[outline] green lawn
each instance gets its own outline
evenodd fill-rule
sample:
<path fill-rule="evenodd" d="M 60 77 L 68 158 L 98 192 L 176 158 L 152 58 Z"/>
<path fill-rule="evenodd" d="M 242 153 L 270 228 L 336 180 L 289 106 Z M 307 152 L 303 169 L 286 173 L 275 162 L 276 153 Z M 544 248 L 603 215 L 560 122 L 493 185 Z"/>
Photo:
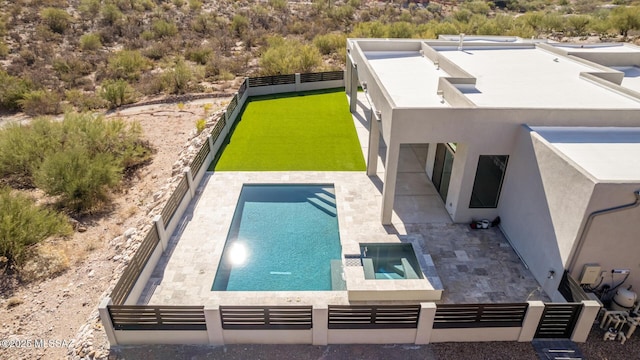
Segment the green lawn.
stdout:
<path fill-rule="evenodd" d="M 321 91 L 272 96 L 254 97 L 249 100 L 228 142 L 215 166 L 215 171 L 365 171 L 365 164 L 347 101 L 343 90 Z"/>

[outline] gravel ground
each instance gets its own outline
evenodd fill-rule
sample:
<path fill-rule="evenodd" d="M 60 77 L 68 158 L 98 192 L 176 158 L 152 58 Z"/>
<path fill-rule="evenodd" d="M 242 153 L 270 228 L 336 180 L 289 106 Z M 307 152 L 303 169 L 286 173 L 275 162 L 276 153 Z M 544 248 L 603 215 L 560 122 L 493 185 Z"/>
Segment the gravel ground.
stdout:
<path fill-rule="evenodd" d="M 139 346 L 121 347 L 112 350 L 109 360 L 142 359 L 187 359 L 191 360 L 210 359 L 230 360 L 245 359 L 275 360 L 300 359 L 323 359 L 350 360 L 361 359 L 410 360 L 414 359 L 427 360 L 463 359 L 468 360 L 540 360 L 530 343 L 504 342 L 484 342 L 482 343 L 440 343 L 420 346 L 410 345 L 336 345 L 322 346 L 300 345 L 246 345 L 208 346 Z M 602 341 L 603 331 L 594 326 L 587 342 L 578 345 L 587 360 L 627 360 L 640 359 L 640 333 L 634 336 L 623 345 L 616 341 Z"/>

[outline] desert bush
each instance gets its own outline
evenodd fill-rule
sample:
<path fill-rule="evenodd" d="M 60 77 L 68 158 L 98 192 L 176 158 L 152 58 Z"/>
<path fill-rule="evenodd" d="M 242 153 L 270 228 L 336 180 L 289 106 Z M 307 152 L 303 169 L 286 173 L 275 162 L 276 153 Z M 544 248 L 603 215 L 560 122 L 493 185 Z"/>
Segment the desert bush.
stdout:
<path fill-rule="evenodd" d="M 135 102 L 135 95 L 133 89 L 125 79 L 118 79 L 116 80 L 105 80 L 101 85 L 100 95 L 108 104 L 109 108 L 114 108 L 131 103 Z"/>
<path fill-rule="evenodd" d="M 71 227 L 63 216 L 52 211 L 36 206 L 33 200 L 21 194 L 13 194 L 9 188 L 0 187 L 0 255 L 8 258 L 10 262 L 19 266 L 23 263 L 31 247 L 45 239 L 51 236 L 63 236 L 71 233 Z"/>
<path fill-rule="evenodd" d="M 137 80 L 143 70 L 147 69 L 150 65 L 150 61 L 142 55 L 140 51 L 134 50 L 123 50 L 116 53 L 109 58 L 107 67 L 110 77 L 117 79 Z"/>
<path fill-rule="evenodd" d="M 387 34 L 389 38 L 411 38 L 413 35 L 415 27 L 407 22 L 395 22 L 390 24 Z"/>
<path fill-rule="evenodd" d="M 30 89 L 30 84 L 25 80 L 21 78 L 12 76 L 0 68 L 0 109 L 9 110 L 15 110 L 19 109 L 19 102 Z"/>
<path fill-rule="evenodd" d="M 326 55 L 333 53 L 337 51 L 342 48 L 346 48 L 346 36 L 342 33 L 330 33 L 328 34 L 318 35 L 314 38 L 313 43 L 317 47 L 321 54 Z"/>
<path fill-rule="evenodd" d="M 119 183 L 121 176 L 122 168 L 118 166 L 116 159 L 110 153 L 97 153 L 91 157 L 86 148 L 81 146 L 74 146 L 54 153 L 48 156 L 34 173 L 34 183 L 48 194 L 60 197 L 60 204 L 65 208 L 77 213 L 81 213 L 93 210 L 109 200 L 109 188 L 113 187 Z"/>
<path fill-rule="evenodd" d="M 47 90 L 33 90 L 25 93 L 22 99 L 18 100 L 21 109 L 27 114 L 31 116 L 46 115 L 56 115 L 62 113 L 62 108 L 60 102 L 60 96 L 55 92 Z"/>
<path fill-rule="evenodd" d="M 290 74 L 298 72 L 302 73 L 311 72 L 321 64 L 321 56 L 317 48 L 311 45 L 302 44 L 299 40 L 293 39 L 286 39 L 279 37 L 273 37 L 269 39 L 269 44 L 267 49 L 260 58 L 260 66 L 264 75 Z"/>
<path fill-rule="evenodd" d="M 201 118 L 197 120 L 195 124 L 197 133 L 198 134 L 202 133 L 206 127 L 206 120 L 203 118 Z"/>
<path fill-rule="evenodd" d="M 0 38 L 0 59 L 4 59 L 9 53 L 9 48 L 6 44 L 3 39 Z"/>
<path fill-rule="evenodd" d="M 100 13 L 100 0 L 81 0 L 78 9 L 81 16 L 83 20 L 90 20 L 92 23 Z"/>
<path fill-rule="evenodd" d="M 71 104 L 78 110 L 82 112 L 91 110 L 95 110 L 103 108 L 106 106 L 105 100 L 98 96 L 93 93 L 86 93 L 78 89 L 73 89 L 65 91 L 65 99 Z"/>
<path fill-rule="evenodd" d="M 102 47 L 101 39 L 99 34 L 93 33 L 88 33 L 90 34 L 85 34 L 80 37 L 80 48 L 84 51 L 94 51 Z"/>
<path fill-rule="evenodd" d="M 188 60 L 198 63 L 202 65 L 205 65 L 211 57 L 213 53 L 212 49 L 204 47 L 200 47 L 196 48 L 192 48 L 187 50 L 185 55 Z"/>
<path fill-rule="evenodd" d="M 161 19 L 155 20 L 152 24 L 152 30 L 154 35 L 156 39 L 171 37 L 175 36 L 177 34 L 178 30 L 177 26 L 174 23 Z"/>
<path fill-rule="evenodd" d="M 120 10 L 116 5 L 111 3 L 107 3 L 101 8 L 100 12 L 103 22 L 109 25 L 114 25 L 118 23 L 124 16 Z"/>
<path fill-rule="evenodd" d="M 203 4 L 201 0 L 189 0 L 189 8 L 193 11 L 197 11 L 201 9 Z"/>
<path fill-rule="evenodd" d="M 627 37 L 630 30 L 635 30 L 640 29 L 640 7 L 633 6 L 629 7 L 618 7 L 614 8 L 611 12 L 610 18 L 610 22 L 611 26 L 619 31 L 620 35 Z"/>
<path fill-rule="evenodd" d="M 163 73 L 163 79 L 165 84 L 165 88 L 171 93 L 176 94 L 181 94 L 186 92 L 188 88 L 189 84 L 193 77 L 193 73 L 189 67 L 184 60 L 180 58 L 176 62 L 173 68 L 168 70 Z"/>
<path fill-rule="evenodd" d="M 231 28 L 236 35 L 238 36 L 242 36 L 244 32 L 248 29 L 249 25 L 249 21 L 245 16 L 238 14 L 237 14 L 233 16 L 231 24 Z"/>
<path fill-rule="evenodd" d="M 44 8 L 40 13 L 43 22 L 49 27 L 51 31 L 61 34 L 65 32 L 68 27 L 72 19 L 70 15 L 64 10 L 56 8 Z"/>

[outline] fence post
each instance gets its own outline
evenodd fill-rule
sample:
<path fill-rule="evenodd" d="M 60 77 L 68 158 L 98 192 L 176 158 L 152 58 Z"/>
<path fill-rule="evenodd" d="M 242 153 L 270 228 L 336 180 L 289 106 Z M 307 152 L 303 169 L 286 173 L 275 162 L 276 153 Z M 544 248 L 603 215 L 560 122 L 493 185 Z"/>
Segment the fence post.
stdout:
<path fill-rule="evenodd" d="M 212 305 L 210 306 L 205 306 L 204 312 L 207 331 L 210 346 L 211 345 L 224 345 L 224 339 L 223 335 L 222 324 L 219 305 Z"/>
<path fill-rule="evenodd" d="M 433 327 L 434 320 L 437 307 L 434 302 L 425 302 L 420 304 L 420 311 L 418 319 L 416 335 L 415 340 L 415 345 L 429 344 Z"/>
<path fill-rule="evenodd" d="M 156 215 L 153 220 L 155 226 L 158 233 L 158 234 L 162 248 L 164 252 L 168 246 L 168 243 L 169 239 L 167 235 L 166 236 L 165 225 L 161 215 Z"/>
<path fill-rule="evenodd" d="M 317 305 L 312 308 L 312 345 L 328 345 L 328 305 Z"/>
<path fill-rule="evenodd" d="M 101 300 L 98 308 L 99 312 L 99 316 L 105 332 L 107 336 L 110 346 L 116 346 L 118 345 L 113 325 L 110 314 L 108 309 L 108 305 L 112 305 L 111 297 L 106 297 Z"/>
<path fill-rule="evenodd" d="M 522 324 L 522 328 L 518 340 L 520 342 L 528 342 L 532 341 L 534 337 L 541 319 L 545 306 L 542 301 L 528 301 L 528 305 L 527 312 L 524 318 Z"/>
<path fill-rule="evenodd" d="M 295 73 L 295 92 L 300 91 L 299 87 L 301 83 L 301 78 L 300 73 Z"/>
<path fill-rule="evenodd" d="M 214 152 L 214 142 L 212 137 L 210 133 L 208 136 L 207 134 L 207 141 L 209 146 L 210 154 Z"/>
<path fill-rule="evenodd" d="M 196 189 L 194 185 L 193 179 L 193 175 L 190 167 L 185 167 L 183 171 L 185 177 L 186 177 L 188 184 L 190 199 L 193 199 L 195 195 Z"/>
<path fill-rule="evenodd" d="M 571 336 L 571 340 L 575 342 L 584 342 L 586 341 L 593 324 L 597 316 L 601 306 L 597 301 L 591 300 L 582 301 L 582 308 Z"/>

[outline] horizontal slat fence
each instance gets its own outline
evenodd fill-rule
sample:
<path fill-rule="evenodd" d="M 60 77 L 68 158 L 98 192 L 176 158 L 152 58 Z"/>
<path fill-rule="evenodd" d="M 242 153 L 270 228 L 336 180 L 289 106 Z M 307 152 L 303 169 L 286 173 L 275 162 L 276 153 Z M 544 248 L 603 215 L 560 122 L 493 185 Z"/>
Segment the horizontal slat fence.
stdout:
<path fill-rule="evenodd" d="M 188 181 L 186 176 L 182 176 L 182 177 L 173 193 L 168 200 L 165 206 L 161 212 L 161 216 L 164 223 L 165 229 L 169 226 L 169 224 L 173 217 L 179 205 L 182 201 L 189 188 Z"/>
<path fill-rule="evenodd" d="M 190 166 L 192 173 L 194 177 L 199 171 L 210 152 L 210 147 L 208 142 L 205 142 L 194 158 Z"/>
<path fill-rule="evenodd" d="M 406 328 L 416 328 L 420 310 L 420 305 L 392 305 L 370 306 L 363 305 L 361 306 L 329 306 L 329 312 L 328 329 L 383 329 Z"/>
<path fill-rule="evenodd" d="M 249 82 L 248 86 L 251 87 L 270 86 L 274 85 L 278 85 L 295 84 L 295 74 L 289 74 L 287 75 L 264 76 L 262 77 L 253 77 L 249 78 Z"/>
<path fill-rule="evenodd" d="M 110 305 L 108 309 L 115 330 L 207 330 L 204 312 L 204 306 L 136 306 Z"/>
<path fill-rule="evenodd" d="M 145 238 L 127 266 L 111 294 L 111 298 L 114 304 L 123 304 L 137 280 L 141 272 L 160 240 L 156 226 L 152 226 Z"/>
<path fill-rule="evenodd" d="M 344 78 L 344 71 L 331 71 L 333 72 L 328 72 L 308 73 L 300 74 L 300 83 L 318 82 L 322 81 L 343 80 Z"/>
<path fill-rule="evenodd" d="M 237 95 L 239 99 L 243 96 L 246 90 L 248 85 L 247 86 L 248 81 L 245 79 L 242 83 L 238 90 Z"/>
<path fill-rule="evenodd" d="M 569 338 L 573 331 L 581 310 L 583 306 L 582 303 L 545 303 L 545 307 L 535 335 L 536 338 Z"/>
<path fill-rule="evenodd" d="M 437 305 L 433 328 L 470 328 L 493 327 L 521 327 L 529 305 L 526 303 L 514 303 L 512 304 L 441 304 Z"/>
<path fill-rule="evenodd" d="M 238 94 L 234 95 L 227 107 L 226 112 L 227 116 L 231 116 L 231 115 L 236 108 L 238 104 Z"/>
<path fill-rule="evenodd" d="M 253 306 L 220 306 L 220 312 L 223 329 L 236 330 L 255 330 L 310 329 L 312 328 L 312 306 L 273 306 L 269 307 Z"/>

